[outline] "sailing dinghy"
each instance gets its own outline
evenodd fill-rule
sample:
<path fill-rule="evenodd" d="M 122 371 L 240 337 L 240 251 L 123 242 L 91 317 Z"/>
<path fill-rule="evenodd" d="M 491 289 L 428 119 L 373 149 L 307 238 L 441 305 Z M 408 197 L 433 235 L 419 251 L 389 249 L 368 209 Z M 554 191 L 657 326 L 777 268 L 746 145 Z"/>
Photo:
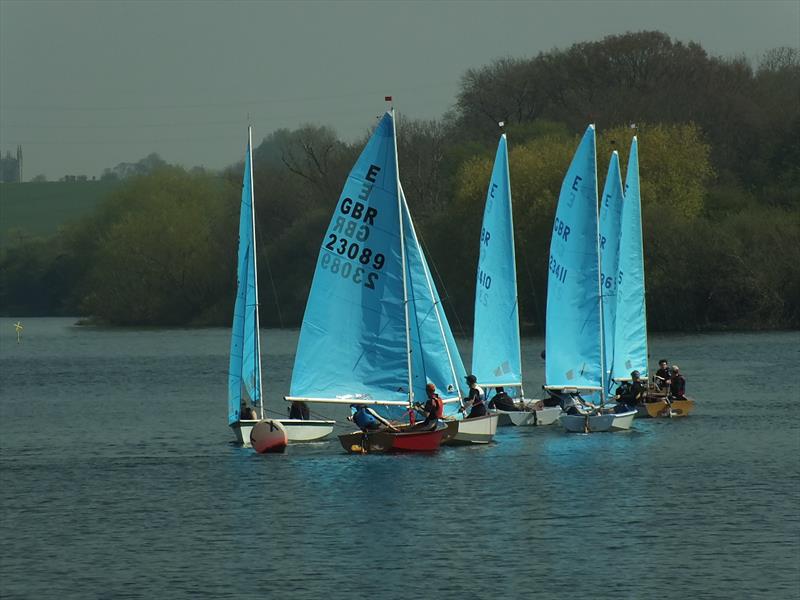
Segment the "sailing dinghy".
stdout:
<path fill-rule="evenodd" d="M 536 400 L 525 400 L 523 392 L 512 205 L 506 134 L 502 134 L 499 141 L 487 194 L 480 238 L 480 245 L 476 284 L 472 369 L 479 383 L 487 389 L 501 387 L 509 391 L 519 407 L 517 411 L 493 409 L 492 413 L 499 417 L 498 425 L 547 425 L 555 422 L 562 411 L 559 406 L 545 407 Z"/>
<path fill-rule="evenodd" d="M 252 133 L 248 127 L 248 143 L 246 153 L 240 211 L 237 271 L 237 288 L 232 323 L 228 381 L 228 423 L 235 433 L 237 442 L 245 446 L 251 446 L 251 434 L 255 425 L 265 418 L 263 402 L 260 333 L 259 327 L 254 200 L 252 172 Z M 332 432 L 335 421 L 316 420 L 272 419 L 263 434 L 256 431 L 259 447 L 272 449 L 280 443 L 275 439 L 282 434 L 289 441 L 309 441 L 323 438 Z M 254 409 L 257 419 L 242 418 L 242 411 L 245 407 Z"/>
<path fill-rule="evenodd" d="M 562 184 L 555 216 L 550 248 L 546 324 L 546 389 L 570 396 L 573 402 L 585 401 L 586 414 L 563 414 L 558 418 L 568 432 L 593 432 L 629 429 L 636 414 L 635 410 L 617 414 L 603 407 L 606 397 L 606 371 L 604 359 L 604 335 L 602 323 L 602 292 L 600 274 L 599 234 L 595 139 L 594 124 L 586 130 Z"/>
<path fill-rule="evenodd" d="M 387 422 L 379 432 L 356 432 L 339 437 L 344 450 L 352 453 L 427 451 L 438 449 L 444 435 L 444 426 L 428 431 L 403 427 L 416 398 L 424 399 L 426 383 L 433 383 L 444 401 L 446 415 L 456 414 L 464 395 L 460 387 L 465 371 L 413 224 L 398 174 L 394 109 L 385 112 L 348 177 L 322 242 L 298 340 L 288 401 L 298 401 L 369 406 Z"/>
<path fill-rule="evenodd" d="M 614 346 L 611 376 L 615 381 L 629 381 L 632 370 L 638 370 L 644 380 L 648 380 L 648 343 L 646 313 L 644 256 L 643 247 L 641 199 L 639 173 L 638 140 L 635 135 L 632 140 L 627 168 L 619 234 L 619 289 L 614 307 L 618 318 L 614 325 L 613 342 Z M 687 416 L 694 406 L 694 401 L 690 399 L 670 399 L 666 391 L 660 392 L 654 385 L 649 388 L 645 402 L 637 407 L 638 416 L 647 418 Z"/>

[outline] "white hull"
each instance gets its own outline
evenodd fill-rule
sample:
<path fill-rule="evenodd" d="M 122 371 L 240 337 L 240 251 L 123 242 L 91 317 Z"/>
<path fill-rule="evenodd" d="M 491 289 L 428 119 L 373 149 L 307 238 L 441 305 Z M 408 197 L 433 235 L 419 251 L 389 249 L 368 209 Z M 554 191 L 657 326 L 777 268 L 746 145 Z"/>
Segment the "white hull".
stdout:
<path fill-rule="evenodd" d="M 558 418 L 567 432 L 584 433 L 591 433 L 630 429 L 637 411 L 630 411 L 625 413 L 609 413 L 588 416 L 563 414 Z"/>
<path fill-rule="evenodd" d="M 237 443 L 245 447 L 251 447 L 250 436 L 253 427 L 259 420 L 243 420 L 231 425 L 231 426 L 236 436 Z"/>
<path fill-rule="evenodd" d="M 541 426 L 551 425 L 557 422 L 559 418 L 563 413 L 562 409 L 558 406 L 553 407 L 545 407 L 539 410 L 536 410 L 537 420 L 537 424 Z"/>
<path fill-rule="evenodd" d="M 550 425 L 556 422 L 562 411 L 560 407 L 546 407 L 536 410 L 530 409 L 519 411 L 508 411 L 496 410 L 492 413 L 499 416 L 498 426 L 533 426 L 537 425 L 542 426 Z"/>
<path fill-rule="evenodd" d="M 275 419 L 281 424 L 286 431 L 289 442 L 304 442 L 320 440 L 332 433 L 336 421 L 319 420 Z M 235 433 L 237 443 L 245 447 L 251 447 L 250 434 L 254 425 L 259 422 L 257 420 L 244 420 L 236 423 L 231 426 Z"/>
<path fill-rule="evenodd" d="M 454 422 L 457 426 L 457 431 L 454 436 L 446 440 L 443 444 L 451 445 L 466 444 L 485 444 L 491 442 L 498 426 L 498 414 L 489 414 L 484 416 L 448 422 L 448 426 L 452 427 Z"/>
<path fill-rule="evenodd" d="M 335 421 L 331 420 L 312 420 L 290 419 L 277 419 L 286 430 L 289 442 L 304 442 L 320 440 L 324 438 L 333 432 Z"/>

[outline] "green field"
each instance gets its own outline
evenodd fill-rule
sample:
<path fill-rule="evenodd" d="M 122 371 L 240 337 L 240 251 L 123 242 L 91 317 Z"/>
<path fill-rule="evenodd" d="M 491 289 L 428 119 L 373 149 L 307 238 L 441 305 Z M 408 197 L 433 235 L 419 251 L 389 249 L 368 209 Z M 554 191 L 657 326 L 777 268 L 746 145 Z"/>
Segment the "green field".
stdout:
<path fill-rule="evenodd" d="M 53 235 L 62 226 L 89 214 L 119 186 L 119 182 L 88 182 L 0 183 L 0 247 L 12 245 L 28 237 L 43 237 Z"/>

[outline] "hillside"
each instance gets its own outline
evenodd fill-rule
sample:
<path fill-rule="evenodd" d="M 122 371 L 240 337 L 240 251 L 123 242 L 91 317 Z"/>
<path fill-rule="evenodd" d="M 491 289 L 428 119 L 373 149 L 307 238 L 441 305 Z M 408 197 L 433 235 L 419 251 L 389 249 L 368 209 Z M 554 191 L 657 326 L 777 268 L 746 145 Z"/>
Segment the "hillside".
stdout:
<path fill-rule="evenodd" d="M 27 238 L 52 235 L 62 226 L 92 213 L 97 205 L 121 184 L 115 181 L 79 182 L 5 183 L 0 183 L 0 247 L 6 247 L 20 242 Z"/>

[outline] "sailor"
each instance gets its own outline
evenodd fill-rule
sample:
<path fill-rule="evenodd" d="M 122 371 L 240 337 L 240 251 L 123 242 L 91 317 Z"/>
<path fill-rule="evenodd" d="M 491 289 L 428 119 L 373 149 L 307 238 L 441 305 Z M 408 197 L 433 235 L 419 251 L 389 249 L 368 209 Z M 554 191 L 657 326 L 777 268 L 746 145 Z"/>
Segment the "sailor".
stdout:
<path fill-rule="evenodd" d="M 426 403 L 422 409 L 426 416 L 425 420 L 417 427 L 420 429 L 435 429 L 439 420 L 443 415 L 443 402 L 435 390 L 435 385 L 429 382 L 426 386 L 426 391 L 427 399 Z"/>
<path fill-rule="evenodd" d="M 505 392 L 503 386 L 497 386 L 495 389 L 495 394 L 488 403 L 489 408 L 493 408 L 504 411 L 516 411 L 520 410 L 514 403 L 510 396 Z"/>
<path fill-rule="evenodd" d="M 477 378 L 471 374 L 465 378 L 470 387 L 470 391 L 464 407 L 460 410 L 464 411 L 468 408 L 471 409 L 466 418 L 470 418 L 487 415 L 487 410 L 485 400 L 485 392 L 477 383 Z"/>
<path fill-rule="evenodd" d="M 567 398 L 563 401 L 562 408 L 565 413 L 569 415 L 582 415 L 584 416 L 593 414 L 594 410 L 593 407 L 590 407 L 585 404 L 580 396 L 576 394 L 569 394 Z"/>
<path fill-rule="evenodd" d="M 257 414 L 253 407 L 250 406 L 243 400 L 240 412 L 240 420 L 258 420 Z"/>
<path fill-rule="evenodd" d="M 631 407 L 634 407 L 642 403 L 645 393 L 645 387 L 640 378 L 640 374 L 638 370 L 634 370 L 631 374 L 631 382 L 624 382 L 617 388 L 615 398 L 618 402 Z"/>
<path fill-rule="evenodd" d="M 291 419 L 305 420 L 309 420 L 310 416 L 310 412 L 308 407 L 306 403 L 301 401 L 293 401 L 290 408 L 289 417 Z"/>
<path fill-rule="evenodd" d="M 673 399 L 684 400 L 685 396 L 686 381 L 684 377 L 680 372 L 678 365 L 672 365 L 672 373 L 670 389 L 670 394 Z"/>
<path fill-rule="evenodd" d="M 668 389 L 671 384 L 671 372 L 668 366 L 668 362 L 665 358 L 658 361 L 659 367 L 655 374 L 655 384 L 658 389 Z"/>
<path fill-rule="evenodd" d="M 356 409 L 352 417 L 352 421 L 364 432 L 376 430 L 380 428 L 380 422 L 373 416 L 365 405 L 351 405 L 351 408 Z"/>

